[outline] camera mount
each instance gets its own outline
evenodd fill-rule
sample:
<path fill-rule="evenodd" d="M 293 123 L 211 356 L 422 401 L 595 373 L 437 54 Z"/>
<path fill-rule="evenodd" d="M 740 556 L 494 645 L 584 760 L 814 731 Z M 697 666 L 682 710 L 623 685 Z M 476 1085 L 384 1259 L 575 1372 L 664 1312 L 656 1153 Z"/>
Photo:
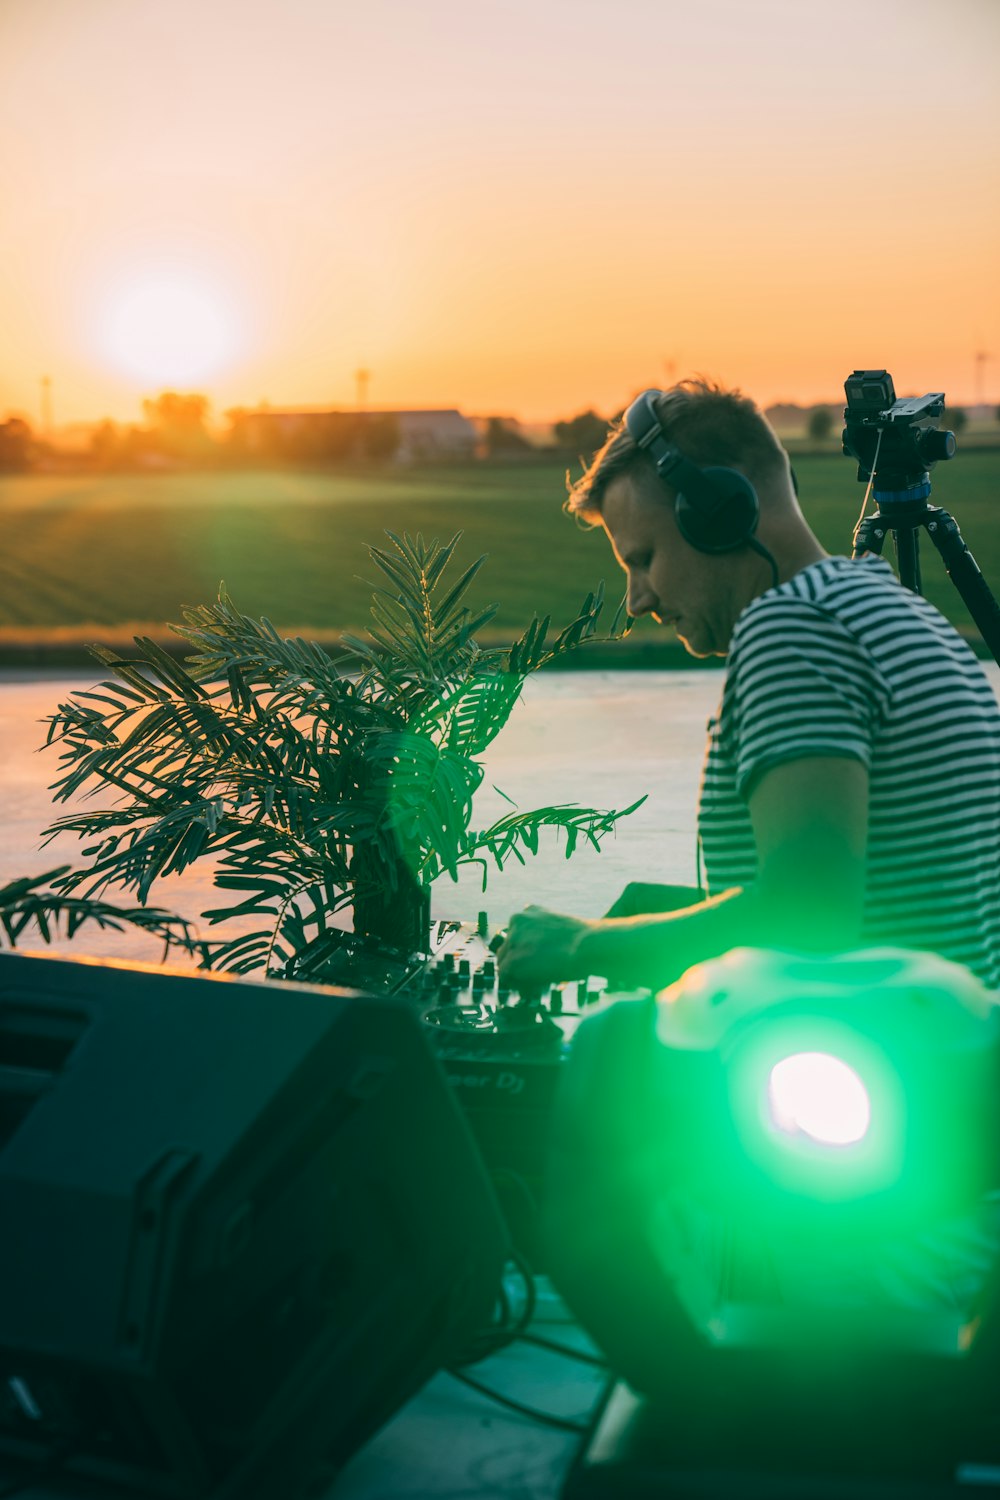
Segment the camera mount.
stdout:
<path fill-rule="evenodd" d="M 919 551 L 919 529 L 926 530 L 990 652 L 1000 663 L 1000 606 L 990 590 L 953 517 L 940 507 L 927 504 L 931 492 L 930 469 L 939 461 L 954 458 L 958 446 L 953 433 L 939 430 L 936 425 L 944 411 L 944 392 L 897 401 L 891 375 L 885 370 L 855 370 L 845 383 L 846 402 L 843 453 L 858 460 L 858 480 L 872 487 L 877 511 L 860 519 L 853 538 L 853 557 L 882 552 L 887 530 L 892 532 L 898 560 L 900 581 L 914 592 L 922 593 Z"/>

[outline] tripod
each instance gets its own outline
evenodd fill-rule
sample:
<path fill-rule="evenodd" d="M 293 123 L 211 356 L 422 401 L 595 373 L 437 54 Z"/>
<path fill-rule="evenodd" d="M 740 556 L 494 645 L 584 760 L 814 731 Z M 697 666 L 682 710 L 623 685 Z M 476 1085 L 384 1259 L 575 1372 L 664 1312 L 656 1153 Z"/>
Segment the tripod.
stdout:
<path fill-rule="evenodd" d="M 948 574 L 965 604 L 991 654 L 1000 664 L 1000 605 L 990 590 L 953 517 L 944 509 L 926 504 L 931 490 L 929 478 L 925 474 L 924 482 L 905 490 L 875 490 L 876 511 L 861 520 L 854 534 L 852 556 L 856 558 L 867 552 L 881 555 L 887 530 L 892 530 L 898 560 L 900 581 L 913 592 L 922 593 L 919 552 L 919 529 L 924 528 L 941 556 Z"/>

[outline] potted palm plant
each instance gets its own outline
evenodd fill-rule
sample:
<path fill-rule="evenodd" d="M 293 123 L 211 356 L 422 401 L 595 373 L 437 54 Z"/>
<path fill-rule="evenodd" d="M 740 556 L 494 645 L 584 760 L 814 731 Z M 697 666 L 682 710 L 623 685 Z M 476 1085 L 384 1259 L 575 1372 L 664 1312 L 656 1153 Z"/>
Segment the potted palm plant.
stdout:
<path fill-rule="evenodd" d="M 172 629 L 192 647 L 183 663 L 147 638 L 135 638 L 139 654 L 127 658 L 100 646 L 91 649 L 111 675 L 92 689 L 76 692 L 49 718 L 47 742 L 60 750 L 61 770 L 53 789 L 56 800 L 92 794 L 46 830 L 45 838 L 72 831 L 84 842 L 84 864 L 51 872 L 46 890 L 36 881 L 8 895 L 7 937 L 46 911 L 79 924 L 91 903 L 104 919 L 152 922 L 146 903 L 157 880 L 208 858 L 224 902 L 203 914 L 210 923 L 231 925 L 214 943 L 193 936 L 189 926 L 157 910 L 155 929 L 167 943 L 196 948 L 205 967 L 319 980 L 345 942 L 345 916 L 353 908 L 353 931 L 406 952 L 427 951 L 432 882 L 473 862 L 486 871 L 536 850 L 542 827 L 561 829 L 568 857 L 581 838 L 596 846 L 638 803 L 619 812 L 565 804 L 509 813 L 483 828 L 473 828 L 473 797 L 485 774 L 480 758 L 507 721 L 528 675 L 596 638 L 604 590 L 588 595 L 575 619 L 552 637 L 549 618 L 535 618 L 513 645 L 482 647 L 475 638 L 497 609 L 471 610 L 465 596 L 486 558 L 480 557 L 453 582 L 446 576 L 461 534 L 446 544 L 387 533 L 388 545 L 368 549 L 383 581 L 374 589 L 368 638 L 344 635 L 336 655 L 300 638 L 284 639 L 269 622 L 241 615 L 222 587 L 215 604 L 185 610 L 185 624 Z M 113 888 L 133 894 L 139 906 L 117 912 L 104 898 Z M 604 639 L 625 635 L 631 622 L 621 606 Z M 112 793 L 111 806 L 90 805 L 100 792 Z"/>

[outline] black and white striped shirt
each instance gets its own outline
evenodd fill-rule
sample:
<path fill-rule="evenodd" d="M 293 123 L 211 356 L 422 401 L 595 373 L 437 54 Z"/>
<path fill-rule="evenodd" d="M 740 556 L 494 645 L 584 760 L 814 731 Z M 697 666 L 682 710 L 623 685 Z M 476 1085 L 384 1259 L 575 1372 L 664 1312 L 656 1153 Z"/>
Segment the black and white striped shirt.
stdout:
<path fill-rule="evenodd" d="M 741 614 L 733 633 L 720 712 L 711 722 L 699 805 L 699 831 L 710 895 L 754 881 L 758 859 L 746 800 L 759 776 L 779 764 L 806 757 L 848 756 L 860 760 L 870 772 L 869 823 L 863 944 L 926 949 L 966 965 L 991 987 L 1000 987 L 1000 709 L 991 685 L 971 650 L 936 608 L 898 583 L 889 564 L 881 558 L 828 557 L 755 599 Z"/>

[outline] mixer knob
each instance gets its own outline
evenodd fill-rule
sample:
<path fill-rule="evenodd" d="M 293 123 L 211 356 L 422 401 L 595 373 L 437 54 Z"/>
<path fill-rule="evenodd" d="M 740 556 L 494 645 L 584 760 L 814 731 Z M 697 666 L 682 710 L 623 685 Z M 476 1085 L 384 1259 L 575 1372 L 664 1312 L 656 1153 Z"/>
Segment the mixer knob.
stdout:
<path fill-rule="evenodd" d="M 495 975 L 495 963 L 494 959 L 490 958 L 484 961 L 481 970 L 484 980 L 492 985 Z"/>
<path fill-rule="evenodd" d="M 447 973 L 453 972 L 455 967 L 455 959 L 454 954 L 449 952 L 443 955 L 440 961 L 440 968 L 442 972 Z"/>
<path fill-rule="evenodd" d="M 484 909 L 478 912 L 477 925 L 477 933 L 479 937 L 485 939 L 488 935 L 488 914 Z"/>
<path fill-rule="evenodd" d="M 469 958 L 463 958 L 459 961 L 458 968 L 458 974 L 465 979 L 469 979 L 471 970 Z"/>

